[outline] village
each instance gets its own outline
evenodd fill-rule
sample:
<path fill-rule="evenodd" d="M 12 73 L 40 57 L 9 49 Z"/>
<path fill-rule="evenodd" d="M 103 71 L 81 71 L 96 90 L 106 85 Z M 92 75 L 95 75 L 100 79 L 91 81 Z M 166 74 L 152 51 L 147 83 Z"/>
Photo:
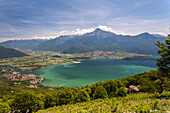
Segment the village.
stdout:
<path fill-rule="evenodd" d="M 0 61 L 0 65 L 3 66 L 10 66 L 19 68 L 19 70 L 24 71 L 36 71 L 42 68 L 52 65 L 61 64 L 70 63 L 72 63 L 64 59 L 53 57 L 51 57 L 57 53 L 53 52 L 36 52 L 38 53 L 33 52 L 29 52 L 29 55 L 31 56 L 21 57 L 11 58 L 1 59 Z"/>
<path fill-rule="evenodd" d="M 29 85 L 25 87 L 32 88 L 38 88 L 37 86 L 41 84 L 41 80 L 42 82 L 43 78 L 41 78 L 34 74 L 29 74 L 21 75 L 21 73 L 17 72 L 15 72 L 12 68 L 6 67 L 0 67 L 0 74 L 8 79 L 9 79 L 14 82 L 12 83 L 15 84 L 21 84 L 22 81 L 24 81 L 32 84 Z"/>

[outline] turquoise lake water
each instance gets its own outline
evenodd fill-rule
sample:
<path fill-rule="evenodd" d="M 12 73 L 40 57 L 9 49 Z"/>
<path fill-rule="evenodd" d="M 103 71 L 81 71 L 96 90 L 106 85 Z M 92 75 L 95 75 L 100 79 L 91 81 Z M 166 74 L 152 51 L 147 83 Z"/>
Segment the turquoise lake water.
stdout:
<path fill-rule="evenodd" d="M 147 72 L 149 71 L 157 68 L 156 66 L 156 62 L 151 60 L 136 60 L 138 61 L 132 60 L 131 60 L 111 59 L 97 59 L 93 60 L 82 60 L 81 63 L 68 64 L 56 65 L 51 66 L 38 70 L 40 71 L 33 72 L 31 73 L 39 74 L 39 76 L 43 78 L 42 85 L 50 86 L 65 87 L 69 86 L 72 87 L 82 87 L 87 85 L 91 85 L 95 83 L 100 81 L 111 80 L 128 77 L 139 73 Z M 23 72 L 26 73 L 28 72 Z"/>

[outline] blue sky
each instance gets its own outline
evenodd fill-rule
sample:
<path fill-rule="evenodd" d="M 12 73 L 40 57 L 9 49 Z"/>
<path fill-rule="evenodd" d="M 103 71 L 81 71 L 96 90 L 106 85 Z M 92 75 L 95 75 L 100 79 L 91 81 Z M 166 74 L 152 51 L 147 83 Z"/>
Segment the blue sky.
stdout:
<path fill-rule="evenodd" d="M 170 0 L 0 0 L 0 42 L 7 39 L 20 38 L 25 38 L 43 37 L 56 36 L 64 34 L 69 34 L 82 33 L 90 31 L 94 29 L 99 26 L 104 29 L 114 32 L 118 34 L 129 34 L 131 35 L 140 33 L 145 32 L 153 33 L 157 33 L 165 35 L 169 32 L 170 22 Z"/>

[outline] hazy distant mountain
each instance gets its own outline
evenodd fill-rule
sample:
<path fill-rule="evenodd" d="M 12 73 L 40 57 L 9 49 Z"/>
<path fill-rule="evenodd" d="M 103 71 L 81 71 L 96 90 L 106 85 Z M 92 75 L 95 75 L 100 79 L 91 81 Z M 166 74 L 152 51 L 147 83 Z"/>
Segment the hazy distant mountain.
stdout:
<path fill-rule="evenodd" d="M 30 56 L 26 54 L 16 50 L 8 48 L 1 46 L 0 47 L 0 59 L 2 58 L 6 58 L 17 57 L 28 56 Z"/>
<path fill-rule="evenodd" d="M 117 35 L 113 33 L 104 31 L 100 29 L 96 29 L 96 30 L 92 32 L 81 36 L 73 40 L 71 40 L 59 46 L 60 48 L 63 47 L 61 50 L 64 52 L 62 53 L 76 53 L 87 52 L 97 50 L 109 51 L 113 51 L 117 50 L 129 52 L 135 53 L 146 54 L 156 54 L 157 46 L 153 45 L 158 41 L 162 41 L 161 42 L 165 39 L 161 37 L 156 37 L 148 33 L 144 33 L 134 36 L 129 36 Z"/>
<path fill-rule="evenodd" d="M 31 49 L 36 46 L 39 45 L 39 44 L 44 42 L 48 40 L 40 39 L 31 39 L 29 40 L 11 40 L 4 42 L 0 43 L 1 46 L 12 48 L 28 49 Z"/>
<path fill-rule="evenodd" d="M 160 37 L 167 38 L 165 36 L 158 34 L 151 34 L 156 37 Z"/>
<path fill-rule="evenodd" d="M 156 54 L 157 49 L 158 49 L 156 45 L 153 44 L 157 42 L 158 41 L 163 42 L 165 38 L 157 35 L 153 35 L 146 32 L 135 36 L 123 35 L 118 35 L 111 32 L 101 30 L 101 29 L 98 28 L 92 32 L 81 35 L 80 36 L 76 35 L 74 36 L 70 35 L 57 37 L 57 38 L 45 41 L 32 41 L 32 44 L 28 44 L 27 42 L 29 41 L 25 40 L 23 44 L 22 41 L 17 41 L 15 42 L 18 43 L 22 43 L 21 45 L 16 45 L 13 43 L 12 43 L 9 41 L 2 43 L 0 43 L 1 46 L 2 44 L 7 47 L 7 46 L 15 48 L 23 48 L 23 47 L 28 49 L 39 50 L 56 51 L 60 51 L 63 53 L 80 53 L 94 51 L 98 50 L 107 51 L 114 51 L 116 50 L 130 52 L 134 53 L 147 54 Z M 14 46 L 9 46 L 9 45 L 13 45 Z M 28 46 L 31 45 L 32 45 L 32 47 Z"/>
<path fill-rule="evenodd" d="M 36 46 L 31 49 L 36 50 L 44 50 L 47 51 L 45 50 L 49 51 L 47 50 L 53 51 L 57 51 L 58 50 L 58 46 L 66 42 L 67 41 L 75 38 L 79 36 L 75 35 L 66 35 L 64 36 L 60 36 L 54 39 L 48 40 L 44 42 L 43 42 Z"/>

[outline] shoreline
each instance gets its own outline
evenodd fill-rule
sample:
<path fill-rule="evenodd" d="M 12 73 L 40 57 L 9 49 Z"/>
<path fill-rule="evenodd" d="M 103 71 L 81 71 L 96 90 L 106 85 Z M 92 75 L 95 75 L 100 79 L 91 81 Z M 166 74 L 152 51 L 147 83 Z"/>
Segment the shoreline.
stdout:
<path fill-rule="evenodd" d="M 19 67 L 15 67 L 14 65 L 14 67 L 10 65 L 0 65 L 0 67 L 10 67 L 14 69 L 15 72 L 19 72 L 21 73 L 21 75 L 25 75 L 27 74 L 22 74 L 23 71 L 24 72 L 28 72 L 28 74 L 32 74 L 31 73 L 39 77 L 40 77 L 41 80 L 40 85 L 42 85 L 42 80 L 43 82 L 44 78 L 42 78 L 38 75 L 41 75 L 37 73 L 38 74 L 34 74 L 34 72 L 39 71 L 41 69 L 48 67 L 48 66 L 61 65 L 73 64 L 76 63 L 74 64 L 81 63 L 81 61 L 86 60 L 92 60 L 105 59 L 116 59 L 120 60 L 123 58 L 118 57 L 116 58 L 97 58 L 85 59 L 81 59 L 77 61 L 72 61 L 60 64 L 55 64 L 43 66 L 39 68 L 32 70 L 28 70 L 30 69 L 26 70 L 27 69 L 24 70 L 20 69 Z M 18 71 L 15 70 L 14 68 L 18 68 Z M 43 86 L 45 86 L 44 84 Z"/>

